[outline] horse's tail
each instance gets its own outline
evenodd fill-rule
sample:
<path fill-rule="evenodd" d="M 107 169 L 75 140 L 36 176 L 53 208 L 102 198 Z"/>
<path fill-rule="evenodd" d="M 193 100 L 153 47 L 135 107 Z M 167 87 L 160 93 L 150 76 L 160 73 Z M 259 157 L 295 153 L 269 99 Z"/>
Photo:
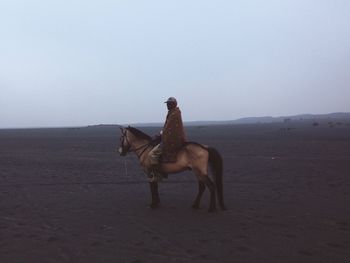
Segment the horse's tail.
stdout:
<path fill-rule="evenodd" d="M 208 147 L 209 157 L 209 164 L 212 169 L 217 190 L 217 195 L 219 203 L 221 209 L 226 210 L 223 199 L 223 178 L 222 180 L 223 174 L 223 161 L 222 157 L 218 151 L 214 148 L 212 147 Z"/>

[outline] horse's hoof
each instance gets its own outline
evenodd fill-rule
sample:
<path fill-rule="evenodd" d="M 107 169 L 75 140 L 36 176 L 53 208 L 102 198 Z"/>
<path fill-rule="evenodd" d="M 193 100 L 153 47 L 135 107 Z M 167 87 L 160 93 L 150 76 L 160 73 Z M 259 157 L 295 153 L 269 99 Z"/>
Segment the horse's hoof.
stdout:
<path fill-rule="evenodd" d="M 151 203 L 149 206 L 149 208 L 155 209 L 159 207 L 159 203 Z"/>
<path fill-rule="evenodd" d="M 212 213 L 216 211 L 216 208 L 209 208 L 208 211 L 210 213 Z"/>
<path fill-rule="evenodd" d="M 191 208 L 197 210 L 200 209 L 199 205 L 195 204 L 194 204 L 190 207 L 193 207 Z"/>

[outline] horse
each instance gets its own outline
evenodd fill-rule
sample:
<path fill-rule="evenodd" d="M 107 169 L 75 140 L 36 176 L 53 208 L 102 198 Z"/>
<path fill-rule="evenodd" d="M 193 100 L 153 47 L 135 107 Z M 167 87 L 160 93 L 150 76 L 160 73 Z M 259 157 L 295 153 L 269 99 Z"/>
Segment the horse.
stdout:
<path fill-rule="evenodd" d="M 179 150 L 177 153 L 177 158 L 176 162 L 170 163 L 161 163 L 160 169 L 163 174 L 170 174 L 179 173 L 188 170 L 193 171 L 198 180 L 198 193 L 192 205 L 192 208 L 199 209 L 201 198 L 207 186 L 210 192 L 210 200 L 208 212 L 212 212 L 216 210 L 216 194 L 221 209 L 226 210 L 223 198 L 223 161 L 221 155 L 215 148 L 194 142 L 186 142 Z M 121 156 L 125 156 L 130 152 L 134 152 L 137 156 L 142 167 L 146 173 L 149 171 L 150 164 L 148 154 L 154 146 L 154 143 L 151 137 L 138 129 L 129 126 L 128 128 L 121 127 L 120 145 L 118 151 Z M 157 208 L 160 202 L 158 190 L 158 182 L 150 180 L 151 201 L 150 208 Z M 214 176 L 214 183 L 208 175 L 208 167 L 210 167 Z"/>

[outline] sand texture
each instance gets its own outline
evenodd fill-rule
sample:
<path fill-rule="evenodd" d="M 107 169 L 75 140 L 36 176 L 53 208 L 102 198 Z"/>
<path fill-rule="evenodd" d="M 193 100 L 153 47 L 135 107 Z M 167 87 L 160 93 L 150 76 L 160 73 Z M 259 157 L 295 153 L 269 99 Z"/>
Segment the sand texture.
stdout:
<path fill-rule="evenodd" d="M 150 196 L 148 183 L 138 164 L 135 154 L 120 158 L 116 150 L 119 142 L 119 130 L 117 126 L 95 126 L 80 128 L 0 130 L 0 263 L 21 262 L 46 262 L 50 263 L 61 262 L 87 263 L 92 262 L 146 262 L 265 262 L 269 263 L 298 262 L 317 263 L 328 262 L 345 263 L 350 262 L 350 125 L 344 124 L 331 127 L 325 123 L 315 126 L 308 122 L 292 123 L 186 127 L 190 140 L 210 145 L 218 149 L 224 160 L 224 197 L 228 210 L 208 213 L 209 193 L 206 189 L 199 211 L 190 208 L 197 193 L 197 181 L 191 171 L 171 176 L 160 185 L 161 206 L 154 210 L 148 208 Z M 151 135 L 157 132 L 158 128 L 141 128 Z"/>

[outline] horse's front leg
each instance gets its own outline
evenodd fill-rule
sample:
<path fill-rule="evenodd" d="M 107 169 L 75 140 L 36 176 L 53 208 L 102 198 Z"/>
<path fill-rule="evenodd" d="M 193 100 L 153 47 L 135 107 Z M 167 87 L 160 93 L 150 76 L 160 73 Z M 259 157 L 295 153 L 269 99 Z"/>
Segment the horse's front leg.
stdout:
<path fill-rule="evenodd" d="M 152 198 L 150 206 L 152 208 L 157 208 L 159 205 L 160 201 L 158 189 L 158 183 L 156 182 L 150 182 L 151 198 Z"/>

